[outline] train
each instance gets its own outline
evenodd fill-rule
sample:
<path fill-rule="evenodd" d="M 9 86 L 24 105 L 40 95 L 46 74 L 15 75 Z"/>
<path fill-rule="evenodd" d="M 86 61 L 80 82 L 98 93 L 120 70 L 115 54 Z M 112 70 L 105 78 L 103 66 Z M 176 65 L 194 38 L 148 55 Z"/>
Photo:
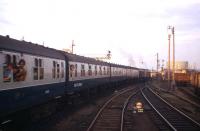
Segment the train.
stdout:
<path fill-rule="evenodd" d="M 190 69 L 186 69 L 188 70 L 184 70 L 181 72 L 175 72 L 174 77 L 175 81 L 177 86 L 189 86 L 193 87 L 194 91 L 194 95 L 195 94 L 198 96 L 200 96 L 200 71 L 198 70 Z M 164 79 L 167 80 L 167 73 L 165 73 Z M 171 78 L 172 80 L 172 76 L 171 74 Z M 172 75 L 172 72 L 171 73 Z"/>
<path fill-rule="evenodd" d="M 177 85 L 189 85 L 190 83 L 190 73 L 188 72 L 184 73 L 176 73 L 174 74 L 174 78 L 176 82 Z"/>
<path fill-rule="evenodd" d="M 190 78 L 191 84 L 194 88 L 194 93 L 199 96 L 200 96 L 200 71 L 191 71 L 191 72 Z"/>
<path fill-rule="evenodd" d="M 14 113 L 18 111 L 24 110 L 41 104 L 49 101 L 53 99 L 60 99 L 66 96 L 110 85 L 114 85 L 128 81 L 144 81 L 148 79 L 150 75 L 149 70 L 133 67 L 105 62 L 97 60 L 96 59 L 68 53 L 63 51 L 47 47 L 22 40 L 18 40 L 11 38 L 8 36 L 0 36 L 0 122 L 2 123 L 7 116 Z"/>

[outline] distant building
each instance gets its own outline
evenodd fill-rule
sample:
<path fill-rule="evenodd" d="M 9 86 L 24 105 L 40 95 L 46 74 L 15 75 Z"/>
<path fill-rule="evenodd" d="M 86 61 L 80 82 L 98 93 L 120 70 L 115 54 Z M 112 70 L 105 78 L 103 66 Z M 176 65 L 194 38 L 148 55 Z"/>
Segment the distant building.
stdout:
<path fill-rule="evenodd" d="M 175 70 L 184 70 L 188 69 L 188 61 L 176 61 L 175 64 Z"/>
<path fill-rule="evenodd" d="M 188 71 L 188 66 L 189 68 L 188 64 L 189 66 L 188 61 L 175 61 L 175 73 L 184 73 L 187 69 Z M 173 63 L 174 62 L 170 61 L 170 68 L 172 71 L 173 67 Z M 168 68 L 168 63 L 167 61 L 166 68 L 167 70 Z"/>

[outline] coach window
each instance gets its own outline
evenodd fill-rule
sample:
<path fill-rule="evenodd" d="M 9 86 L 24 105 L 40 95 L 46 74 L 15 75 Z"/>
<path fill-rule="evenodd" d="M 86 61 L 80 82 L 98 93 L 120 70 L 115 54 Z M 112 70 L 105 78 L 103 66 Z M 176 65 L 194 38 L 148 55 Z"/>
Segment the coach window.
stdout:
<path fill-rule="evenodd" d="M 70 77 L 73 77 L 74 65 L 71 64 L 70 67 L 70 72 L 69 70 Z"/>
<path fill-rule="evenodd" d="M 120 73 L 120 69 L 118 67 L 117 74 L 118 76 Z"/>
<path fill-rule="evenodd" d="M 61 78 L 64 78 L 64 64 L 65 63 L 61 62 Z"/>
<path fill-rule="evenodd" d="M 53 61 L 53 67 L 52 72 L 52 76 L 55 80 L 56 76 L 56 61 Z"/>
<path fill-rule="evenodd" d="M 85 66 L 83 65 L 81 65 L 81 76 L 85 76 Z"/>
<path fill-rule="evenodd" d="M 92 74 L 92 69 L 90 64 L 88 67 L 89 68 L 88 71 L 88 75 L 91 76 Z"/>
<path fill-rule="evenodd" d="M 97 74 L 97 66 L 95 64 L 95 77 Z"/>
<path fill-rule="evenodd" d="M 34 80 L 38 80 L 38 59 L 36 58 L 35 57 L 34 62 L 33 75 Z"/>
<path fill-rule="evenodd" d="M 60 66 L 61 65 L 57 64 L 57 78 L 61 77 L 59 76 L 60 72 Z"/>
<path fill-rule="evenodd" d="M 40 81 L 42 79 L 44 79 L 44 64 L 42 59 L 39 59 L 39 77 Z"/>
<path fill-rule="evenodd" d="M 12 69 L 11 56 L 8 54 L 6 54 L 5 57 L 5 61 L 3 65 L 3 82 L 11 82 L 12 78 L 12 73 L 13 75 Z"/>
<path fill-rule="evenodd" d="M 106 75 L 106 69 L 107 68 L 103 67 L 103 74 Z"/>
<path fill-rule="evenodd" d="M 44 68 L 43 61 L 44 60 L 40 59 L 35 58 L 34 62 L 33 75 L 33 79 L 36 80 L 41 79 L 39 80 L 44 79 Z"/>
<path fill-rule="evenodd" d="M 112 67 L 112 74 L 115 75 L 115 69 L 116 68 Z"/>
<path fill-rule="evenodd" d="M 107 67 L 107 75 L 111 74 L 110 73 L 110 67 Z"/>
<path fill-rule="evenodd" d="M 13 55 L 13 68 L 17 68 L 17 59 L 16 55 Z"/>
<path fill-rule="evenodd" d="M 100 65 L 99 68 L 99 74 L 102 75 L 102 69 Z"/>
<path fill-rule="evenodd" d="M 119 75 L 121 75 L 121 67 L 119 70 Z"/>
<path fill-rule="evenodd" d="M 75 77 L 77 77 L 77 64 L 75 64 Z"/>

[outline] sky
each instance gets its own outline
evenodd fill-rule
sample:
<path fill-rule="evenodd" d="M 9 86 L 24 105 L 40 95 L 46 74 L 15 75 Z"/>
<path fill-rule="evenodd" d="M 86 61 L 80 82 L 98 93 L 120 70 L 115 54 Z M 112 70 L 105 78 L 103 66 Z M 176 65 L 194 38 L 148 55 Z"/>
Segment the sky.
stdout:
<path fill-rule="evenodd" d="M 175 42 L 176 60 L 183 61 L 189 61 L 190 66 L 193 68 L 200 68 L 200 43 L 200 0 L 0 0 L 0 35 L 8 35 L 12 38 L 20 40 L 24 38 L 25 41 L 29 41 L 49 47 L 58 49 L 71 48 L 72 40 L 75 40 L 74 53 L 80 55 L 91 57 L 100 57 L 105 56 L 108 50 L 111 50 L 112 58 L 109 62 L 132 66 L 152 69 L 156 69 L 156 53 L 159 53 L 159 59 L 167 62 L 168 52 L 168 36 L 169 30 L 166 28 L 170 25 L 175 27 Z"/>

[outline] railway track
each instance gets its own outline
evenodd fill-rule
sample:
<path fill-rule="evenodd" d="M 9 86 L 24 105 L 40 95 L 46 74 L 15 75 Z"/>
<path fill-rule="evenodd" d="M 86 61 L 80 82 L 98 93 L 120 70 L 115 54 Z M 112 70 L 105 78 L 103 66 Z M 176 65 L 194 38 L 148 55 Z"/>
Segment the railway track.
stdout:
<path fill-rule="evenodd" d="M 200 129 L 200 124 L 195 121 L 186 115 L 182 112 L 175 108 L 164 100 L 150 89 L 147 89 L 147 88 L 142 91 L 141 89 L 142 94 L 150 105 L 165 122 L 171 129 L 171 130 L 178 131 L 199 131 Z"/>
<path fill-rule="evenodd" d="M 178 87 L 177 91 L 173 91 L 171 92 L 161 87 L 158 87 L 154 85 L 153 86 L 150 84 L 148 84 L 152 86 L 154 91 L 157 92 L 158 95 L 161 96 L 160 93 L 167 93 L 168 95 L 172 95 L 183 101 L 188 103 L 189 104 L 190 104 L 197 109 L 200 109 L 200 105 L 198 103 L 200 102 L 200 98 L 198 97 L 194 94 L 193 95 L 193 91 L 189 91 L 187 90 L 192 90 L 191 87 L 187 87 L 187 88 L 191 88 L 190 89 L 186 89 L 186 87 L 183 87 L 185 88 L 180 87 L 180 88 Z"/>
<path fill-rule="evenodd" d="M 115 96 L 114 96 L 105 103 L 99 111 L 89 126 L 87 130 L 88 131 L 108 131 L 106 130 L 112 131 L 116 131 L 123 130 L 124 118 L 124 113 L 126 109 L 126 107 L 130 98 L 136 94 L 141 90 L 134 88 L 133 89 L 129 89 L 122 92 Z"/>
<path fill-rule="evenodd" d="M 154 87 L 154 91 L 158 92 L 157 91 L 159 92 L 159 94 L 157 93 L 160 97 L 161 96 L 160 93 L 160 92 L 167 93 L 169 95 L 175 96 L 176 97 L 181 100 L 190 104 L 194 107 L 197 107 L 195 108 L 200 109 L 200 105 L 196 103 L 199 103 L 200 101 L 198 101 L 198 98 L 195 98 L 197 97 L 192 94 L 191 95 L 191 96 L 188 95 L 191 94 L 187 92 L 187 94 L 185 90 L 185 94 L 189 97 L 191 98 L 190 99 L 186 97 L 185 99 L 185 97 L 180 95 L 175 92 L 176 93 L 172 92 L 169 92 L 164 89 L 160 88 L 159 89 L 155 88 Z"/>

